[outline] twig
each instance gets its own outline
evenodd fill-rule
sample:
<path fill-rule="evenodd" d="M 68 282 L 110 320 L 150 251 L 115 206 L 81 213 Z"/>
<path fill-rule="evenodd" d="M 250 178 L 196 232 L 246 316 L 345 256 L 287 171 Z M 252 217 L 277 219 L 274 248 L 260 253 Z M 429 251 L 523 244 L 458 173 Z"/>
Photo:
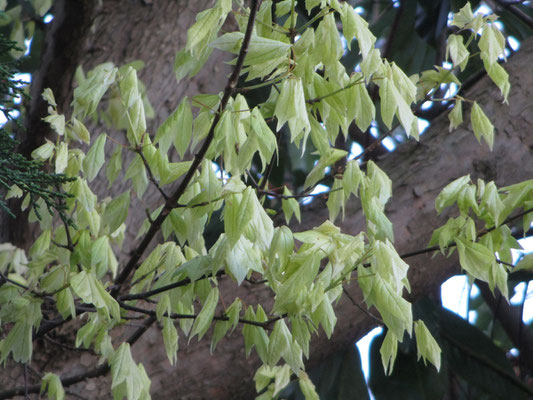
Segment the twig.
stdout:
<path fill-rule="evenodd" d="M 343 293 L 346 295 L 353 305 L 363 312 L 376 321 L 381 325 L 385 325 L 382 319 L 376 316 L 368 310 L 363 307 L 358 303 L 355 300 L 347 290 L 345 287 L 342 287 Z"/>
<path fill-rule="evenodd" d="M 135 152 L 140 156 L 146 169 L 147 169 L 149 177 L 149 179 L 158 190 L 161 194 L 165 201 L 168 201 L 168 195 L 165 193 L 156 180 L 146 159 L 143 153 L 142 152 L 142 148 Z"/>

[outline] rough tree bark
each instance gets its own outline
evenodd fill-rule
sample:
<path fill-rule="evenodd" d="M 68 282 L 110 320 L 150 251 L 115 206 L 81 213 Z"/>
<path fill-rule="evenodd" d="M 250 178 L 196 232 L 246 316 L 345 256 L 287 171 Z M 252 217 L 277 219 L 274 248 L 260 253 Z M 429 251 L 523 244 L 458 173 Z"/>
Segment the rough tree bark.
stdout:
<path fill-rule="evenodd" d="M 491 153 L 485 144 L 480 145 L 466 125 L 449 134 L 446 114 L 439 117 L 418 143 L 410 142 L 378 162 L 394 182 L 393 197 L 387 208 L 388 215 L 395 227 L 396 246 L 400 254 L 424 248 L 433 230 L 444 223 L 450 210 L 437 217 L 433 202 L 440 189 L 455 178 L 469 174 L 475 179 L 495 180 L 498 186 L 508 185 L 533 177 L 533 137 L 530 133 L 533 125 L 533 76 L 529 71 L 533 58 L 533 40 L 523 44 L 519 52 L 507 64 L 512 86 L 508 106 L 502 103 L 498 90 L 485 77 L 464 96 L 477 99 L 496 127 L 495 149 Z M 204 90 L 215 93 L 223 88 L 226 73 L 218 68 L 218 61 L 211 61 L 204 73 L 187 85 L 174 85 L 171 66 L 175 51 L 184 44 L 184 31 L 192 23 L 195 12 L 208 6 L 210 1 L 194 2 L 159 0 L 149 6 L 140 1 L 107 0 L 101 8 L 94 7 L 86 18 L 90 27 L 79 43 L 86 50 L 68 65 L 88 62 L 92 64 L 110 60 L 118 65 L 138 58 L 148 63 L 141 75 L 157 114 L 153 126 L 161 122 L 184 94 Z M 254 392 L 252 378 L 257 362 L 255 358 L 245 359 L 242 335 L 238 332 L 220 342 L 214 355 L 210 356 L 208 340 L 188 345 L 181 339 L 177 365 L 171 368 L 166 359 L 159 330 L 153 326 L 134 347 L 135 360 L 143 362 L 152 380 L 152 397 L 157 398 L 204 399 L 252 399 Z M 327 340 L 323 333 L 312 341 L 310 367 L 329 354 L 350 345 L 376 325 L 375 321 L 352 304 L 346 297 L 337 305 L 338 321 L 332 340 Z M 443 280 L 460 271 L 455 256 L 448 258 L 426 254 L 406 259 L 411 266 L 410 278 L 412 289 L 411 300 L 435 291 Z M 302 212 L 303 224 L 295 229 L 304 230 L 320 224 L 328 217 L 325 205 L 318 200 Z M 364 228 L 364 221 L 359 204 L 354 200 L 348 207 L 345 220 L 339 224 L 344 232 L 356 234 Z M 237 290 L 247 304 L 269 303 L 270 292 L 245 284 Z M 96 362 L 96 357 L 71 353 L 63 356 L 76 360 L 75 372 L 92 369 Z M 106 398 L 93 381 L 73 388 L 88 398 Z M 362 303 L 362 296 L 353 283 L 347 288 L 355 302 Z M 68 57 L 59 51 L 49 67 L 52 71 Z M 72 70 L 65 69 L 65 82 L 51 82 L 55 85 L 70 85 Z M 67 375 L 73 372 L 71 363 L 61 371 Z M 236 290 L 234 284 L 228 283 L 233 295 Z M 72 1 L 80 6 L 83 2 L 65 0 L 64 6 Z M 57 94 L 69 92 L 54 88 Z M 60 104 L 69 104 L 66 96 Z"/>

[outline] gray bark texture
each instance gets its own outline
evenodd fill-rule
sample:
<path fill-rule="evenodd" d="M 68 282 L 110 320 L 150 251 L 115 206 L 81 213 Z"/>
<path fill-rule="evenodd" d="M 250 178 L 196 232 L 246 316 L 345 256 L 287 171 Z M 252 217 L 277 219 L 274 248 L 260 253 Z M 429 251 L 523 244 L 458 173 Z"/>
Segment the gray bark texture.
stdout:
<path fill-rule="evenodd" d="M 437 118 L 419 142 L 410 141 L 377 163 L 393 180 L 393 196 L 386 211 L 394 226 L 395 244 L 400 254 L 425 248 L 434 229 L 444 224 L 453 211 L 447 210 L 437 217 L 434 207 L 435 197 L 444 186 L 456 178 L 468 174 L 474 179 L 494 180 L 499 187 L 533 178 L 533 76 L 529 69 L 533 63 L 533 40 L 522 43 L 521 49 L 505 66 L 510 75 L 511 87 L 509 106 L 502 103 L 498 89 L 484 77 L 465 94 L 465 98 L 476 99 L 494 124 L 497 132 L 492 153 L 485 143 L 479 144 L 467 123 L 449 134 L 447 114 Z M 77 45 L 73 44 L 69 54 L 64 54 L 58 49 L 53 59 L 43 63 L 44 73 L 43 80 L 58 68 L 63 68 L 64 80 L 50 83 L 64 107 L 68 104 L 73 72 L 76 64 L 95 65 L 104 61 L 112 61 L 118 65 L 137 59 L 145 60 L 147 66 L 140 75 L 147 87 L 149 97 L 156 111 L 156 117 L 149 130 L 161 123 L 185 94 L 222 91 L 228 70 L 215 55 L 202 73 L 191 81 L 177 85 L 173 77 L 172 66 L 174 53 L 185 44 L 185 31 L 192 23 L 195 13 L 211 5 L 211 0 L 192 2 L 169 0 L 155 0 L 149 6 L 140 1 L 107 0 L 84 9 L 85 2 L 67 0 L 56 3 L 67 9 L 75 3 L 86 14 L 82 19 L 86 28 L 78 43 L 85 50 L 76 53 Z M 135 360 L 143 363 L 152 381 L 152 398 L 157 399 L 249 399 L 255 396 L 253 376 L 258 365 L 257 357 L 246 359 L 240 327 L 229 337 L 221 340 L 214 354 L 210 354 L 208 336 L 199 342 L 181 337 L 177 364 L 171 368 L 165 354 L 160 329 L 154 325 L 133 348 Z M 328 340 L 322 331 L 311 343 L 311 358 L 306 364 L 311 367 L 336 351 L 350 346 L 378 323 L 345 296 L 336 307 L 338 321 L 332 338 Z M 412 291 L 408 296 L 410 300 L 434 294 L 445 279 L 460 271 L 456 256 L 445 258 L 439 255 L 425 254 L 408 259 Z M 52 357 L 46 369 L 67 376 L 94 368 L 98 359 L 90 354 L 63 350 L 45 342 L 42 347 L 48 349 L 35 362 L 37 367 Z M 236 294 L 249 304 L 272 304 L 271 292 L 267 289 L 245 283 L 239 288 L 232 282 L 222 279 L 221 294 L 227 304 Z M 69 388 L 86 398 L 111 398 L 108 377 L 80 383 Z M 302 225 L 292 227 L 297 230 L 306 230 L 319 225 L 329 217 L 324 202 L 316 200 L 302 212 Z M 366 228 L 358 200 L 348 204 L 345 221 L 338 222 L 343 232 L 356 234 Z M 23 383 L 20 373 L 2 377 L 0 372 L 0 388 Z M 353 300 L 364 307 L 361 293 L 355 281 L 346 288 Z M 128 245 L 133 246 L 141 215 L 128 222 L 132 223 Z M 124 192 L 120 186 L 108 189 L 104 181 L 98 194 Z M 133 327 L 127 327 L 115 339 L 124 339 Z M 46 85 L 33 90 L 34 100 L 38 94 Z M 69 325 L 60 332 L 67 337 Z M 469 121 L 469 108 L 465 113 L 465 121 Z M 145 205 L 138 208 L 143 215 Z"/>

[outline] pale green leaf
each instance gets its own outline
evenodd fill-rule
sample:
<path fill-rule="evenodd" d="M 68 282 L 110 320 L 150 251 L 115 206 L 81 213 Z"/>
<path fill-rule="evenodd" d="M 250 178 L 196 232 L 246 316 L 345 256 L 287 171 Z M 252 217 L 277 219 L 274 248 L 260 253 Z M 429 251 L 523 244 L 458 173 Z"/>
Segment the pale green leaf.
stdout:
<path fill-rule="evenodd" d="M 464 240 L 458 237 L 455 241 L 456 243 L 459 255 L 459 259 L 461 266 L 468 274 L 474 278 L 483 280 L 483 281 L 491 283 L 492 282 L 490 270 L 495 259 L 494 253 L 490 251 L 487 247 L 479 243 L 476 243 Z"/>
<path fill-rule="evenodd" d="M 293 215 L 295 215 L 298 222 L 301 222 L 300 204 L 298 202 L 295 198 L 282 198 L 282 208 L 285 218 L 288 225 Z M 284 189 L 283 196 L 292 196 L 292 192 L 285 186 Z"/>
<path fill-rule="evenodd" d="M 75 318 L 76 314 L 74 299 L 70 288 L 67 288 L 60 291 L 57 295 L 57 308 L 62 317 L 66 319 L 69 317 Z"/>
<path fill-rule="evenodd" d="M 303 87 L 301 79 L 294 77 L 290 77 L 284 81 L 281 91 L 277 101 L 274 113 L 278 120 L 277 128 L 278 132 L 284 124 L 288 121 L 291 134 L 291 142 L 299 143 L 303 135 L 304 145 L 302 148 L 303 153 L 307 136 L 311 128 L 307 113 Z"/>
<path fill-rule="evenodd" d="M 485 63 L 486 63 L 490 66 L 497 62 L 500 55 L 504 56 L 505 44 L 505 39 L 503 35 L 494 24 L 489 24 L 484 26 L 480 41 L 479 42 L 479 47 L 481 50 L 481 57 Z"/>
<path fill-rule="evenodd" d="M 106 134 L 102 133 L 97 139 L 93 145 L 88 152 L 86 156 L 83 161 L 83 168 L 85 177 L 88 181 L 92 181 L 96 176 L 103 165 L 105 161 L 105 157 L 104 148 L 106 141 Z"/>
<path fill-rule="evenodd" d="M 42 94 L 43 99 L 50 105 L 56 107 L 57 107 L 56 101 L 55 100 L 54 95 L 51 89 L 49 88 L 45 88 Z"/>
<path fill-rule="evenodd" d="M 104 225 L 109 227 L 109 233 L 113 233 L 119 228 L 122 223 L 124 223 L 128 214 L 130 201 L 130 191 L 128 190 L 117 197 L 107 204 L 103 215 L 103 219 Z"/>
<path fill-rule="evenodd" d="M 386 374 L 390 375 L 392 372 L 397 353 L 398 341 L 394 334 L 391 330 L 388 330 L 386 334 L 385 338 L 380 349 L 380 352 L 383 366 Z"/>
<path fill-rule="evenodd" d="M 456 100 L 453 108 L 449 114 L 448 117 L 450 121 L 449 133 L 450 132 L 456 128 L 463 122 L 462 109 L 462 100 Z"/>
<path fill-rule="evenodd" d="M 0 362 L 4 362 L 11 352 L 14 362 L 25 363 L 30 362 L 32 355 L 32 329 L 33 325 L 29 322 L 25 321 L 17 321 L 7 335 L 3 344 Z"/>
<path fill-rule="evenodd" d="M 46 373 L 42 379 L 41 390 L 41 394 L 45 392 L 47 393 L 48 398 L 56 400 L 63 400 L 65 397 L 65 392 L 59 376 L 55 374 L 51 373 Z"/>
<path fill-rule="evenodd" d="M 319 400 L 319 396 L 316 392 L 314 384 L 312 382 L 306 373 L 302 370 L 301 370 L 298 375 L 299 379 L 299 386 L 305 398 L 305 400 Z"/>
<path fill-rule="evenodd" d="M 460 70 L 463 71 L 467 64 L 470 54 L 463 42 L 463 37 L 460 35 L 453 35 L 453 34 L 448 37 L 448 41 L 446 49 L 446 60 L 450 57 L 452 61 L 454 66 L 460 66 Z"/>
<path fill-rule="evenodd" d="M 167 317 L 163 319 L 163 328 L 162 330 L 165 349 L 167 356 L 171 365 L 175 364 L 177 360 L 178 340 L 178 333 L 173 321 L 171 318 Z"/>
<path fill-rule="evenodd" d="M 342 3 L 342 9 L 341 18 L 343 29 L 343 34 L 347 41 L 348 49 L 350 49 L 351 42 L 354 37 L 357 39 L 360 51 L 364 59 L 368 56 L 369 52 L 373 49 L 376 39 L 368 27 L 368 23 L 359 15 L 358 15 L 353 6 L 347 3 Z"/>
<path fill-rule="evenodd" d="M 254 214 L 255 207 L 252 197 L 256 194 L 251 187 L 247 187 L 245 191 L 241 194 L 233 194 L 226 198 L 226 204 L 224 210 L 224 225 L 225 231 L 231 246 L 234 246 L 252 219 Z"/>
<path fill-rule="evenodd" d="M 90 142 L 90 134 L 84 124 L 80 122 L 80 121 L 73 117 L 71 120 L 72 127 L 71 128 L 71 132 L 73 136 L 76 140 L 81 141 L 87 144 L 91 143 Z"/>
<path fill-rule="evenodd" d="M 61 142 L 56 152 L 55 171 L 55 173 L 63 173 L 65 170 L 68 164 L 68 146 L 66 142 Z"/>
<path fill-rule="evenodd" d="M 499 88 L 504 99 L 504 103 L 508 102 L 507 100 L 510 88 L 509 75 L 502 66 L 498 63 L 494 63 L 490 66 L 486 63 L 484 63 L 487 72 L 489 76 L 492 80 Z"/>
<path fill-rule="evenodd" d="M 217 287 L 211 289 L 202 309 L 196 318 L 194 323 L 190 337 L 191 338 L 198 334 L 198 340 L 201 339 L 208 329 L 213 319 L 216 307 L 219 297 L 219 291 Z"/>
<path fill-rule="evenodd" d="M 150 381 L 147 376 L 142 364 L 136 365 L 132 357 L 129 343 L 123 342 L 115 352 L 109 361 L 111 372 L 112 383 L 111 388 L 115 398 L 122 398 L 125 396 L 129 400 L 136 400 L 149 398 Z"/>
<path fill-rule="evenodd" d="M 471 6 L 469 2 L 466 2 L 465 6 L 462 7 L 459 12 L 454 14 L 454 17 L 450 25 L 454 25 L 461 29 L 465 27 L 466 25 L 470 24 L 473 19 L 474 19 L 474 15 L 472 11 Z"/>
<path fill-rule="evenodd" d="M 36 149 L 31 153 L 32 158 L 39 161 L 45 161 L 49 159 L 52 155 L 54 151 L 55 146 L 52 142 L 46 139 L 46 143 L 42 145 Z"/>
<path fill-rule="evenodd" d="M 482 137 L 487 143 L 490 149 L 492 150 L 494 139 L 494 127 L 477 102 L 474 102 L 471 113 L 471 121 L 473 130 L 476 137 L 480 142 Z"/>
<path fill-rule="evenodd" d="M 416 338 L 417 348 L 417 359 L 423 358 L 425 364 L 426 364 L 426 360 L 430 361 L 435 367 L 439 372 L 441 364 L 441 350 L 438 344 L 431 334 L 422 320 L 414 321 L 414 330 Z"/>
<path fill-rule="evenodd" d="M 443 188 L 437 197 L 435 201 L 435 207 L 438 213 L 440 214 L 444 208 L 450 206 L 456 202 L 461 191 L 469 184 L 470 180 L 470 174 L 462 177 L 455 180 Z"/>

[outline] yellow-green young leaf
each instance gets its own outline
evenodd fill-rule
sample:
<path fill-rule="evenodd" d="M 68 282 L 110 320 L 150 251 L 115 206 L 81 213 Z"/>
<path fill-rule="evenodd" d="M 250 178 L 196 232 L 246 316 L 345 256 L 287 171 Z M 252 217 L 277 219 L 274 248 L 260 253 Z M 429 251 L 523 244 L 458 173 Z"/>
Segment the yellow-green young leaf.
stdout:
<path fill-rule="evenodd" d="M 87 274 L 84 270 L 71 276 L 71 286 L 73 291 L 77 295 L 86 303 L 93 304 L 97 309 L 102 310 L 108 318 L 110 313 L 115 319 L 120 320 L 120 309 L 118 304 L 115 299 L 111 297 L 109 293 L 105 290 L 100 281 L 95 278 L 93 274 Z"/>
<path fill-rule="evenodd" d="M 136 193 L 138 198 L 141 199 L 146 189 L 148 184 L 148 180 L 145 167 L 142 159 L 137 153 L 133 160 L 128 167 L 125 175 L 125 179 L 131 179 L 135 193 Z"/>
<path fill-rule="evenodd" d="M 54 95 L 51 89 L 49 88 L 45 88 L 42 94 L 43 99 L 50 105 L 56 107 L 57 107 L 57 105 L 55 100 Z"/>
<path fill-rule="evenodd" d="M 255 346 L 256 351 L 262 362 L 266 365 L 268 354 L 268 347 L 269 339 L 265 331 L 262 327 L 255 326 L 248 324 L 244 324 L 242 332 L 244 337 L 245 345 L 246 355 L 249 356 L 253 347 Z M 268 319 L 261 305 L 258 305 L 257 310 L 257 316 L 254 312 L 252 306 L 248 306 L 243 319 L 260 322 L 264 322 Z"/>
<path fill-rule="evenodd" d="M 332 148 L 330 148 L 327 153 L 320 158 L 318 162 L 313 168 L 308 175 L 305 181 L 304 186 L 305 189 L 314 185 L 324 176 L 325 172 L 325 168 L 333 164 L 343 157 L 347 156 L 347 152 L 343 150 Z"/>
<path fill-rule="evenodd" d="M 76 314 L 75 304 L 74 301 L 71 290 L 70 288 L 66 288 L 57 293 L 57 308 L 62 317 L 66 319 L 69 317 L 75 318 Z"/>
<path fill-rule="evenodd" d="M 73 117 L 71 120 L 72 128 L 71 132 L 76 140 L 85 142 L 87 144 L 91 143 L 90 142 L 90 134 L 84 124 L 80 122 L 80 121 Z"/>
<path fill-rule="evenodd" d="M 45 392 L 47 393 L 48 398 L 56 400 L 63 400 L 65 397 L 65 392 L 60 379 L 58 375 L 51 373 L 47 373 L 43 376 L 42 381 L 41 390 L 41 394 Z"/>
<path fill-rule="evenodd" d="M 268 365 L 272 366 L 276 364 L 282 356 L 288 351 L 290 346 L 292 342 L 292 338 L 290 332 L 287 327 L 283 319 L 282 319 L 275 322 L 274 328 L 269 338 L 268 351 Z"/>
<path fill-rule="evenodd" d="M 486 209 L 490 213 L 493 218 L 495 226 L 499 226 L 503 221 L 505 214 L 505 205 L 501 199 L 496 186 L 494 182 L 492 181 L 485 185 L 481 202 L 481 207 Z"/>
<path fill-rule="evenodd" d="M 174 70 L 176 78 L 178 82 L 186 76 L 193 77 L 198 73 L 209 57 L 213 49 L 212 47 L 207 46 L 200 50 L 198 56 L 193 56 L 191 52 L 184 49 L 177 52 L 174 62 Z"/>
<path fill-rule="evenodd" d="M 470 174 L 462 177 L 455 180 L 442 189 L 435 201 L 435 205 L 436 211 L 440 214 L 444 208 L 450 206 L 456 202 L 459 195 L 464 188 L 469 184 L 470 180 Z"/>
<path fill-rule="evenodd" d="M 99 65 L 87 74 L 87 78 L 74 90 L 74 98 L 73 102 L 74 110 L 73 114 L 76 118 L 81 115 L 82 119 L 95 112 L 99 102 L 111 84 L 115 82 L 117 70 L 112 63 L 106 63 Z"/>
<path fill-rule="evenodd" d="M 52 5 L 52 0 L 33 0 L 32 2 L 36 13 L 40 16 L 43 17 L 48 11 Z"/>
<path fill-rule="evenodd" d="M 159 149 L 163 154 L 167 153 L 170 146 L 173 143 L 181 158 L 183 157 L 190 143 L 192 134 L 193 120 L 192 112 L 190 106 L 189 100 L 186 96 L 176 109 L 163 123 L 158 129 L 155 137 L 154 144 L 159 143 Z"/>
<path fill-rule="evenodd" d="M 321 21 L 316 30 L 316 36 L 321 39 L 316 44 L 316 51 L 319 58 L 325 63 L 330 63 L 333 61 L 339 60 L 343 53 L 342 44 L 333 13 L 328 13 Z"/>
<path fill-rule="evenodd" d="M 489 24 L 484 26 L 480 41 L 479 42 L 479 47 L 481 50 L 481 57 L 485 63 L 486 63 L 490 66 L 497 62 L 499 55 L 505 56 L 504 49 L 505 51 L 505 38 L 503 35 L 494 24 Z"/>
<path fill-rule="evenodd" d="M 44 121 L 48 122 L 52 127 L 53 129 L 58 135 L 63 136 L 65 132 L 65 119 L 64 115 L 58 114 L 53 114 L 44 118 Z"/>
<path fill-rule="evenodd" d="M 347 3 L 342 3 L 342 7 L 341 20 L 343 28 L 343 33 L 347 41 L 348 49 L 350 49 L 351 42 L 354 37 L 357 39 L 360 52 L 365 59 L 374 46 L 376 39 L 368 27 L 368 23 L 355 11 L 354 7 Z"/>
<path fill-rule="evenodd" d="M 394 116 L 398 107 L 397 103 L 395 100 L 394 85 L 388 78 L 384 78 L 379 90 L 381 101 L 381 114 L 383 121 L 388 128 L 391 128 Z"/>
<path fill-rule="evenodd" d="M 449 132 L 456 128 L 463 122 L 462 109 L 462 100 L 456 100 L 455 104 L 451 112 L 449 113 L 448 117 L 450 121 Z"/>
<path fill-rule="evenodd" d="M 108 187 L 111 187 L 112 183 L 115 181 L 119 174 L 122 169 L 122 146 L 117 146 L 111 157 L 108 162 L 106 169 L 106 176 L 109 183 Z"/>
<path fill-rule="evenodd" d="M 388 330 L 386 334 L 385 338 L 380 349 L 380 352 L 383 366 L 386 374 L 389 375 L 391 374 L 393 369 L 397 353 L 398 341 L 394 334 L 391 330 Z"/>
<path fill-rule="evenodd" d="M 47 140 L 45 141 L 47 142 L 36 149 L 31 153 L 32 158 L 39 161 L 45 161 L 49 159 L 52 155 L 54 151 L 55 146 L 54 145 L 51 141 Z"/>
<path fill-rule="evenodd" d="M 346 165 L 342 180 L 342 185 L 344 192 L 346 200 L 351 194 L 358 195 L 359 186 L 363 178 L 363 174 L 360 169 L 357 160 L 349 160 Z"/>
<path fill-rule="evenodd" d="M 416 338 L 418 359 L 419 361 L 422 356 L 424 363 L 425 365 L 428 359 L 435 367 L 439 372 L 441 364 L 441 350 L 438 344 L 431 334 L 422 320 L 414 321 L 414 330 Z"/>
<path fill-rule="evenodd" d="M 494 284 L 491 278 L 491 268 L 495 259 L 494 253 L 490 251 L 487 247 L 479 243 L 476 243 L 464 240 L 459 237 L 455 239 L 457 247 L 461 266 L 471 277 L 478 279 Z"/>
<path fill-rule="evenodd" d="M 7 200 L 11 198 L 21 198 L 23 195 L 24 194 L 20 187 L 15 184 L 13 184 L 9 189 L 6 195 L 5 194 L 5 199 Z"/>
<path fill-rule="evenodd" d="M 187 43 L 186 50 L 191 52 L 192 56 L 197 57 L 201 52 L 216 35 L 227 15 L 227 12 L 223 11 L 221 8 L 217 6 L 201 12 L 197 14 L 195 23 L 187 32 Z"/>
<path fill-rule="evenodd" d="M 116 198 L 106 205 L 104 213 L 103 218 L 104 225 L 109 227 L 109 233 L 115 232 L 120 226 L 125 221 L 128 214 L 130 201 L 130 191 L 128 190 Z"/>
<path fill-rule="evenodd" d="M 74 183 L 71 188 L 71 192 L 81 204 L 85 209 L 86 211 L 91 212 L 94 208 L 96 204 L 96 195 L 94 195 L 88 186 L 86 180 L 79 177 Z"/>
<path fill-rule="evenodd" d="M 259 64 L 287 56 L 291 45 L 288 43 L 253 35 L 249 44 L 248 52 L 244 61 L 244 65 L 254 65 Z M 236 54 L 239 53 L 244 36 L 244 34 L 240 32 L 232 32 L 230 33 L 226 33 L 210 43 L 210 46 L 218 49 Z"/>
<path fill-rule="evenodd" d="M 178 333 L 173 321 L 171 318 L 165 317 L 163 320 L 163 327 L 162 331 L 165 348 L 166 353 L 168 358 L 171 365 L 174 365 L 177 360 L 178 342 Z"/>
<path fill-rule="evenodd" d="M 115 352 L 109 361 L 111 369 L 112 383 L 111 388 L 113 392 L 114 398 L 121 398 L 125 397 L 129 400 L 147 399 L 149 396 L 150 381 L 144 369 L 140 363 L 136 366 L 132 357 L 129 343 L 124 342 Z"/>
<path fill-rule="evenodd" d="M 364 84 L 356 84 L 351 88 L 347 94 L 349 99 L 353 101 L 347 105 L 355 110 L 355 120 L 357 125 L 363 132 L 367 130 L 371 123 L 375 118 L 375 107 Z"/>
<path fill-rule="evenodd" d="M 487 72 L 489 76 L 498 87 L 499 88 L 504 99 L 504 103 L 508 103 L 507 99 L 510 88 L 509 78 L 508 74 L 502 66 L 498 63 L 493 63 L 492 65 L 488 65 L 485 61 L 484 65 Z"/>
<path fill-rule="evenodd" d="M 372 48 L 369 53 L 367 57 L 361 62 L 361 70 L 367 82 L 374 73 L 379 70 L 383 63 L 381 57 L 379 49 Z"/>
<path fill-rule="evenodd" d="M 454 14 L 454 17 L 450 25 L 454 25 L 461 29 L 465 27 L 466 25 L 470 24 L 473 19 L 474 19 L 474 15 L 472 11 L 471 6 L 469 2 L 467 2 L 460 10 L 458 13 Z"/>
<path fill-rule="evenodd" d="M 460 66 L 460 70 L 463 71 L 467 64 L 468 60 L 470 54 L 463 42 L 463 37 L 460 35 L 453 35 L 453 34 L 448 37 L 448 41 L 446 51 L 446 58 L 452 57 L 451 58 L 454 66 Z"/>
<path fill-rule="evenodd" d="M 479 105 L 475 102 L 473 103 L 471 114 L 471 121 L 473 130 L 476 137 L 480 142 L 482 137 L 487 143 L 490 149 L 492 150 L 494 139 L 494 128 L 492 124 Z"/>
<path fill-rule="evenodd" d="M 289 224 L 294 213 L 298 222 L 301 222 L 300 206 L 298 202 L 295 198 L 282 198 L 282 208 L 285 218 L 287 224 Z M 292 192 L 285 186 L 284 189 L 283 196 L 292 196 Z"/>
<path fill-rule="evenodd" d="M 230 275 L 236 280 L 238 285 L 240 285 L 250 271 L 262 271 L 261 258 L 260 249 L 242 235 L 239 239 L 227 254 L 226 257 L 226 264 Z"/>
<path fill-rule="evenodd" d="M 224 225 L 226 236 L 227 236 L 231 246 L 234 246 L 252 219 L 255 211 L 254 203 L 252 197 L 256 195 L 251 187 L 247 187 L 245 191 L 241 194 L 234 194 L 226 198 L 224 212 Z"/>
<path fill-rule="evenodd" d="M 283 125 L 288 121 L 291 134 L 291 142 L 297 142 L 298 145 L 303 136 L 304 144 L 302 147 L 302 153 L 305 149 L 305 143 L 308 134 L 311 128 L 308 117 L 307 112 L 303 88 L 301 79 L 296 77 L 291 77 L 285 80 L 280 94 L 277 101 L 274 113 L 278 120 L 278 122 L 276 130 L 280 130 Z"/>
<path fill-rule="evenodd" d="M 314 384 L 312 382 L 306 373 L 302 370 L 298 373 L 299 381 L 299 386 L 302 391 L 303 395 L 304 393 L 305 400 L 319 400 L 319 396 L 316 392 Z"/>
<path fill-rule="evenodd" d="M 42 233 L 30 248 L 29 254 L 31 258 L 35 258 L 43 254 L 49 249 L 51 241 L 51 229 L 46 229 Z"/>
<path fill-rule="evenodd" d="M 217 287 L 211 289 L 202 309 L 195 320 L 190 337 L 191 340 L 195 335 L 198 335 L 198 340 L 201 339 L 208 329 L 213 319 L 216 307 L 219 297 L 219 291 Z"/>
<path fill-rule="evenodd" d="M 332 187 L 328 195 L 327 205 L 329 212 L 329 219 L 334 222 L 338 215 L 342 208 L 342 219 L 344 219 L 344 210 L 346 199 L 344 191 L 342 185 L 342 179 L 335 179 Z"/>
<path fill-rule="evenodd" d="M 106 141 L 106 134 L 102 133 L 97 139 L 93 145 L 88 152 L 86 156 L 83 161 L 83 166 L 84 174 L 87 180 L 91 181 L 95 178 L 105 161 L 105 157 L 104 148 Z"/>
<path fill-rule="evenodd" d="M 68 147 L 67 143 L 63 142 L 61 142 L 57 150 L 56 154 L 55 169 L 55 173 L 63 173 L 66 168 L 68 164 Z"/>
<path fill-rule="evenodd" d="M 309 345 L 311 338 L 311 334 L 308 326 L 303 318 L 299 317 L 291 318 L 291 322 L 292 334 L 295 341 L 299 344 L 302 349 L 303 353 L 306 358 L 309 358 Z"/>
<path fill-rule="evenodd" d="M 0 362 L 4 362 L 11 352 L 14 362 L 25 363 L 31 360 L 32 352 L 32 324 L 26 321 L 18 321 L 10 330 L 3 344 Z"/>

